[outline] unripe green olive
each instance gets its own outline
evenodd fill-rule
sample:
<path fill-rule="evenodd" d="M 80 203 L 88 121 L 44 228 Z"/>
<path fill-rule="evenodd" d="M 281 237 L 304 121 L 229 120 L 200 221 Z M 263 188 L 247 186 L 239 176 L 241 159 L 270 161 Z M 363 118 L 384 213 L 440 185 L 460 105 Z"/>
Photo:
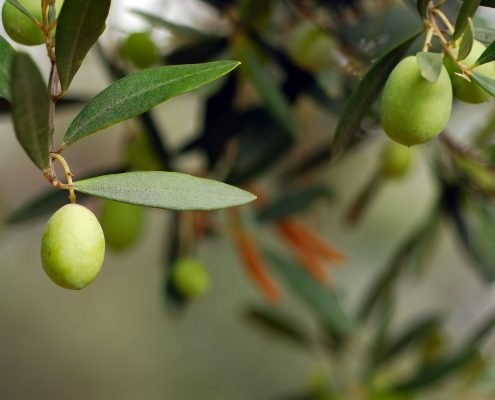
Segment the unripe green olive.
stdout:
<path fill-rule="evenodd" d="M 121 51 L 121 55 L 135 67 L 141 69 L 147 68 L 158 62 L 159 57 L 159 52 L 157 47 L 150 36 L 150 34 L 146 32 L 136 32 L 129 35 L 122 44 Z"/>
<path fill-rule="evenodd" d="M 411 163 L 411 152 L 410 148 L 398 143 L 391 141 L 389 141 L 384 148 L 381 155 L 381 174 L 390 178 L 401 178 L 408 170 Z"/>
<path fill-rule="evenodd" d="M 190 257 L 184 257 L 177 259 L 172 267 L 172 281 L 175 288 L 183 295 L 188 298 L 195 298 L 205 294 L 209 287 L 209 276 L 202 263 L 195 259 Z"/>
<path fill-rule="evenodd" d="M 386 82 L 383 94 L 381 108 L 381 120 L 384 130 L 391 139 L 406 146 L 411 146 L 429 141 L 441 133 L 447 124 L 451 113 L 452 105 L 452 85 L 447 71 L 443 66 L 436 82 L 432 83 L 423 78 L 415 56 L 409 56 L 402 60 L 394 69 Z"/>
<path fill-rule="evenodd" d="M 40 28 L 35 25 L 33 21 L 14 6 L 9 1 L 5 1 L 2 11 L 2 19 L 4 28 L 9 37 L 18 43 L 30 46 L 38 45 L 44 43 L 44 35 Z M 41 0 L 17 0 L 36 20 L 42 23 L 43 19 L 42 20 Z M 63 4 L 63 0 L 57 0 L 55 5 L 57 16 Z"/>
<path fill-rule="evenodd" d="M 41 246 L 41 259 L 43 267 L 48 276 L 59 286 L 69 289 L 81 289 L 88 285 L 96 278 L 104 261 L 105 245 L 104 234 L 96 216 L 86 207 L 75 204 L 68 204 L 59 209 L 48 221 L 43 234 Z"/>
<path fill-rule="evenodd" d="M 444 63 L 451 77 L 454 96 L 458 99 L 468 103 L 476 104 L 486 102 L 490 100 L 493 97 L 483 89 L 474 81 L 469 82 L 465 79 L 455 74 L 461 72 L 460 68 L 457 66 L 451 58 L 446 56 L 444 59 Z M 483 44 L 475 40 L 472 49 L 467 58 L 461 61 L 465 66 L 469 67 L 473 65 L 486 48 Z M 495 62 L 490 62 L 477 67 L 473 71 L 483 75 L 492 79 L 495 79 Z M 455 49 L 453 51 L 457 56 L 457 50 Z"/>
<path fill-rule="evenodd" d="M 100 219 L 107 245 L 114 250 L 122 250 L 134 244 L 141 235 L 144 221 L 144 211 L 142 207 L 130 204 L 108 200 L 104 200 Z"/>
<path fill-rule="evenodd" d="M 132 137 L 127 146 L 125 156 L 130 169 L 142 171 L 158 171 L 163 169 L 163 164 L 157 156 L 155 151 L 149 138 L 145 133 L 141 133 L 133 137 Z"/>
<path fill-rule="evenodd" d="M 312 72 L 318 72 L 333 65 L 335 51 L 337 47 L 333 38 L 326 32 L 311 22 L 306 21 L 297 25 L 289 34 L 287 40 L 287 52 L 293 61 L 302 68 Z"/>

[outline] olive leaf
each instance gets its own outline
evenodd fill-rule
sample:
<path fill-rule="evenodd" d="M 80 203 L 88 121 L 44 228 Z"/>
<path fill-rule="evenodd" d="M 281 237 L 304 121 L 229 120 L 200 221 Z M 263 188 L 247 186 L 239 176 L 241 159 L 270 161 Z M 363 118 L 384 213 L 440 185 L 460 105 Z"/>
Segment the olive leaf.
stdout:
<path fill-rule="evenodd" d="M 466 348 L 421 367 L 411 376 L 396 384 L 392 390 L 395 392 L 402 393 L 414 392 L 437 383 L 457 372 L 462 368 L 469 364 L 476 356 L 478 353 L 478 348 Z"/>
<path fill-rule="evenodd" d="M 329 200 L 332 196 L 332 192 L 326 187 L 318 185 L 313 185 L 315 186 L 306 187 L 299 190 L 291 190 L 287 193 L 285 193 L 271 203 L 259 210 L 258 219 L 263 222 L 271 222 L 285 218 L 301 212 L 312 205 L 318 200 L 323 198 Z"/>
<path fill-rule="evenodd" d="M 417 9 L 421 18 L 426 20 L 427 18 L 427 12 L 429 4 L 431 0 L 417 0 Z"/>
<path fill-rule="evenodd" d="M 166 29 L 176 35 L 180 37 L 191 39 L 199 39 L 201 40 L 214 38 L 218 38 L 219 36 L 214 34 L 205 33 L 189 26 L 184 25 L 173 22 L 156 15 L 141 10 L 133 9 L 128 10 L 134 14 L 144 19 L 153 26 L 157 27 L 161 27 Z"/>
<path fill-rule="evenodd" d="M 105 29 L 105 24 L 110 8 L 111 0 L 65 0 L 59 15 L 57 23 L 56 38 L 56 60 L 58 72 L 62 89 L 67 90 L 71 82 L 81 65 L 88 52 L 98 39 Z"/>
<path fill-rule="evenodd" d="M 272 308 L 253 306 L 245 311 L 244 317 L 247 321 L 268 332 L 279 337 L 290 341 L 307 350 L 311 345 L 312 340 L 309 334 L 301 328 L 300 324 L 288 315 Z"/>
<path fill-rule="evenodd" d="M 469 23 L 469 18 L 472 18 L 476 12 L 480 4 L 480 0 L 464 0 L 457 16 L 454 32 L 452 38 L 454 41 L 460 38 L 464 33 Z"/>
<path fill-rule="evenodd" d="M 473 81 L 475 82 L 483 89 L 492 96 L 495 96 L 495 80 L 488 77 L 482 74 L 473 71 L 471 76 Z"/>
<path fill-rule="evenodd" d="M 441 324 L 443 319 L 441 315 L 430 315 L 425 317 L 422 317 L 406 326 L 403 331 L 394 337 L 384 341 L 379 353 L 375 354 L 374 367 L 381 365 L 392 360 L 408 349 L 412 346 L 421 342 L 424 338 L 429 336 L 431 332 L 438 328 Z"/>
<path fill-rule="evenodd" d="M 45 170 L 48 166 L 49 162 L 49 154 L 48 150 L 49 142 L 49 111 L 51 98 L 40 71 L 30 56 L 24 53 L 17 53 L 12 62 L 11 81 L 12 114 L 14 125 L 15 133 L 22 147 L 30 158 L 41 170 Z"/>
<path fill-rule="evenodd" d="M 0 35 L 0 96 L 8 100 L 12 99 L 11 98 L 10 91 L 10 79 L 13 59 L 15 55 L 15 51 L 5 39 Z"/>
<path fill-rule="evenodd" d="M 344 338 L 349 335 L 353 328 L 353 323 L 341 306 L 335 292 L 323 287 L 312 278 L 300 267 L 292 261 L 267 249 L 264 249 L 264 254 L 287 284 L 301 300 L 307 304 L 313 311 L 326 330 L 339 337 Z"/>
<path fill-rule="evenodd" d="M 443 65 L 443 55 L 439 53 L 422 52 L 418 52 L 416 56 L 417 56 L 417 60 L 421 73 L 422 77 L 428 81 L 433 84 L 437 81 L 442 69 Z"/>
<path fill-rule="evenodd" d="M 495 0 L 481 0 L 480 5 L 483 6 L 488 7 L 495 8 Z"/>
<path fill-rule="evenodd" d="M 253 194 L 221 182 L 211 180 L 174 172 L 154 171 L 156 172 L 133 172 L 100 176 L 74 182 L 73 187 L 76 191 L 99 197 L 143 206 L 161 208 L 172 210 L 212 210 L 242 205 L 257 199 Z"/>
<path fill-rule="evenodd" d="M 481 65 L 495 60 L 495 39 L 484 51 L 480 56 L 476 62 L 477 65 Z"/>
<path fill-rule="evenodd" d="M 257 50 L 254 43 L 244 36 L 239 36 L 235 44 L 233 51 L 243 63 L 243 67 L 251 79 L 267 109 L 277 123 L 289 134 L 293 136 L 297 135 L 297 122 L 294 117 L 288 101 L 282 92 L 281 92 L 271 76 L 267 72 L 267 68 L 261 64 Z"/>
<path fill-rule="evenodd" d="M 335 160 L 345 149 L 351 141 L 352 137 L 358 132 L 362 120 L 366 115 L 382 89 L 389 75 L 405 54 L 414 41 L 415 41 L 422 32 L 418 32 L 390 50 L 377 61 L 371 68 L 358 85 L 344 107 L 334 135 L 330 156 L 331 160 Z"/>
<path fill-rule="evenodd" d="M 146 112 L 155 106 L 173 97 L 201 87 L 226 74 L 238 66 L 240 62 L 232 61 L 218 61 L 209 63 L 160 67 L 139 72 L 129 75 L 112 84 L 94 97 L 73 120 L 65 134 L 62 147 L 66 147 L 78 140 L 103 129 Z"/>
<path fill-rule="evenodd" d="M 472 18 L 468 18 L 468 23 L 465 30 L 460 43 L 457 60 L 461 61 L 468 57 L 472 49 L 474 41 L 474 28 Z"/>
<path fill-rule="evenodd" d="M 439 221 L 437 204 L 435 204 L 425 220 L 404 241 L 399 247 L 390 259 L 383 270 L 369 288 L 365 295 L 358 313 L 358 320 L 365 321 L 378 306 L 383 303 L 384 299 L 388 296 L 397 280 L 402 274 L 404 270 L 418 259 L 422 261 L 423 257 L 431 250 L 431 246 L 438 232 L 437 230 Z"/>
<path fill-rule="evenodd" d="M 5 0 L 8 2 L 16 8 L 21 12 L 32 20 L 35 20 L 35 17 L 24 7 L 23 7 L 21 3 L 20 3 L 16 0 Z"/>

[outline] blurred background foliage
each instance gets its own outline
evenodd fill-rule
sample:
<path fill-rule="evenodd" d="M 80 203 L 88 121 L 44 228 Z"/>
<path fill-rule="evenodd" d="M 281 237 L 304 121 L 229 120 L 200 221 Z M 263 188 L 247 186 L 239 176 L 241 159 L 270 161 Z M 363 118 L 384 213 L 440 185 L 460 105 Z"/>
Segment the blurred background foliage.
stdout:
<path fill-rule="evenodd" d="M 495 316 L 491 283 L 495 277 L 494 140 L 495 110 L 491 104 L 475 107 L 457 103 L 446 134 L 401 156 L 380 130 L 377 99 L 336 161 L 329 163 L 338 118 L 358 118 L 356 113 L 342 114 L 353 89 L 379 56 L 423 27 L 413 1 L 307 0 L 159 0 L 147 2 L 114 2 L 106 33 L 87 62 L 72 94 L 59 103 L 59 132 L 66 128 L 69 117 L 106 83 L 143 68 L 233 58 L 243 63 L 234 73 L 194 95 L 184 96 L 94 139 L 73 154 L 77 177 L 126 170 L 177 170 L 218 179 L 246 188 L 259 196 L 255 205 L 219 213 L 171 213 L 108 202 L 88 204 L 98 210 L 109 247 L 107 271 L 85 294 L 62 294 L 39 274 L 36 237 L 49 214 L 66 202 L 65 193 L 50 191 L 34 182 L 33 171 L 18 162 L 6 138 L 0 154 L 21 173 L 14 176 L 10 167 L 1 172 L 5 225 L 3 234 L 0 315 L 2 319 L 0 391 L 8 398 L 51 397 L 78 398 L 128 398 L 283 399 L 490 399 L 495 396 L 493 352 L 490 343 Z M 478 40 L 491 44 L 494 12 L 484 8 L 475 20 Z M 2 129 L 10 132 L 7 103 L 0 103 Z M 444 12 L 454 19 L 460 2 L 450 1 L 444 5 Z M 408 51 L 413 54 L 422 44 L 418 39 Z"/>

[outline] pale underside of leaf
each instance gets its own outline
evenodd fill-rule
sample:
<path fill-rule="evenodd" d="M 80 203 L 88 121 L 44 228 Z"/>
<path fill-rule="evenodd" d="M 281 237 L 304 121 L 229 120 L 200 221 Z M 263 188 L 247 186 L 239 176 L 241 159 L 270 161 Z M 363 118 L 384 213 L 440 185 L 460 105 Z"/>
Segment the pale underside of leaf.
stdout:
<path fill-rule="evenodd" d="M 241 205 L 253 201 L 257 197 L 250 193 L 225 183 L 174 172 L 154 171 L 156 172 L 135 172 L 107 175 L 97 177 L 75 182 L 73 185 L 74 189 L 80 192 L 104 198 L 143 206 L 161 208 L 172 210 L 212 210 Z"/>

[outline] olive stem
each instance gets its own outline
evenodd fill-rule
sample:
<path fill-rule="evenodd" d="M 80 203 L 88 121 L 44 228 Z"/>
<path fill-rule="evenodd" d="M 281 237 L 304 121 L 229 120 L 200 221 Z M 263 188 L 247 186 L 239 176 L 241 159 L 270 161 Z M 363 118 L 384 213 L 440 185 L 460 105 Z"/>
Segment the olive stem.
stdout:
<path fill-rule="evenodd" d="M 74 176 L 70 170 L 70 169 L 66 161 L 60 154 L 54 153 L 50 153 L 50 157 L 53 159 L 57 160 L 62 166 L 64 170 L 66 177 L 67 181 L 67 185 L 62 185 L 62 188 L 70 190 L 69 191 L 69 198 L 71 203 L 74 204 L 76 203 L 76 197 L 75 192 L 73 188 L 73 182 L 72 177 Z"/>
<path fill-rule="evenodd" d="M 436 8 L 435 8 L 431 11 L 435 14 L 442 20 L 443 24 L 447 27 L 449 34 L 451 34 L 451 36 L 454 32 L 454 28 L 446 16 L 443 12 Z"/>
<path fill-rule="evenodd" d="M 450 57 L 457 66 L 461 69 L 462 73 L 462 77 L 467 78 L 468 82 L 472 74 L 464 64 L 459 61 L 451 48 L 450 49 L 449 43 L 439 28 L 434 18 L 430 16 L 430 23 L 434 31 L 435 36 L 437 37 L 446 55 Z"/>
<path fill-rule="evenodd" d="M 431 46 L 431 42 L 433 37 L 434 31 L 433 27 L 432 26 L 428 26 L 428 28 L 426 32 L 426 36 L 424 44 L 422 50 L 424 52 L 428 52 L 428 51 Z"/>

